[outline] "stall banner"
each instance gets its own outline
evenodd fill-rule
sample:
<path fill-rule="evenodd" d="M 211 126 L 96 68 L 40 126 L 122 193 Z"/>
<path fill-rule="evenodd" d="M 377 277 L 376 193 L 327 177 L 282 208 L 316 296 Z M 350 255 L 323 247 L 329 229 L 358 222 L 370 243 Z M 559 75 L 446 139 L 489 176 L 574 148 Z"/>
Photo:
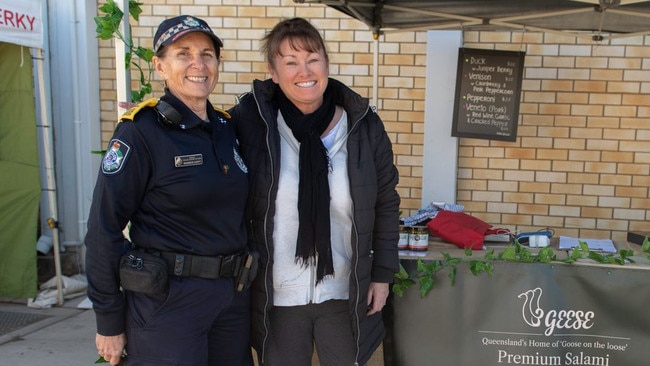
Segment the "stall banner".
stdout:
<path fill-rule="evenodd" d="M 11 43 L 33 48 L 43 48 L 43 33 L 42 0 L 0 0 L 0 41 Z"/>
<path fill-rule="evenodd" d="M 646 290 L 649 271 L 638 266 L 627 265 L 614 267 L 601 265 L 533 264 L 500 262 L 495 264 L 493 277 L 483 273 L 476 277 L 467 271 L 459 268 L 455 284 L 451 285 L 446 273 L 437 274 L 437 283 L 429 294 L 421 299 L 416 285 L 409 289 L 403 297 L 394 297 L 390 324 L 394 365 L 405 366 L 438 365 L 570 365 L 628 366 L 648 364 L 648 331 L 650 327 L 650 291 Z M 414 270 L 415 261 L 404 261 L 405 268 Z"/>

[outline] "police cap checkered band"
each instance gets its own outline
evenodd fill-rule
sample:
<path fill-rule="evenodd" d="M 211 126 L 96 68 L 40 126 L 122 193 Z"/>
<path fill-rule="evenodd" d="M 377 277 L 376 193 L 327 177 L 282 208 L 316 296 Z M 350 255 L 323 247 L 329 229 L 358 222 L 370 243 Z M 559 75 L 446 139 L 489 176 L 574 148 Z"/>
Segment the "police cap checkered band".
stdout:
<path fill-rule="evenodd" d="M 223 43 L 214 33 L 205 21 L 195 17 L 186 15 L 182 15 L 176 17 L 164 20 L 159 26 L 154 37 L 154 51 L 157 52 L 162 46 L 166 46 L 174 42 L 182 36 L 191 32 L 202 32 L 210 36 L 214 43 L 216 51 L 223 47 Z"/>

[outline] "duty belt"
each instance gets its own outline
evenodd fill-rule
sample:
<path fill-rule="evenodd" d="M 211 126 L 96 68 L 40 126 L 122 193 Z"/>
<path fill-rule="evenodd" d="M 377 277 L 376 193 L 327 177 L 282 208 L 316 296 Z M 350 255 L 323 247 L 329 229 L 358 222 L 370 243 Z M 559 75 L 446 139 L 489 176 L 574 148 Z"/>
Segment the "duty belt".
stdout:
<path fill-rule="evenodd" d="M 170 274 L 177 276 L 195 277 L 207 279 L 228 278 L 237 277 L 241 268 L 242 263 L 247 254 L 233 254 L 225 256 L 204 256 L 192 255 L 170 252 L 160 252 L 160 256 L 167 262 L 168 269 Z"/>

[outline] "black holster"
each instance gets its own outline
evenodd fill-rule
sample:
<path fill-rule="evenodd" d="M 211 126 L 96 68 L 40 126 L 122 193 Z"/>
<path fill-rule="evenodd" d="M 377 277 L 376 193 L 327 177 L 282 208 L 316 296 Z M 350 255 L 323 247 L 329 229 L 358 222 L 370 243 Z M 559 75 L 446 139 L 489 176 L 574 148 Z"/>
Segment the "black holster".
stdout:
<path fill-rule="evenodd" d="M 119 271 L 121 285 L 124 290 L 138 292 L 150 295 L 155 295 L 166 294 L 168 290 L 168 275 L 167 264 L 164 259 L 152 253 L 140 251 L 130 250 L 120 258 Z"/>
<path fill-rule="evenodd" d="M 257 275 L 258 267 L 259 254 L 256 252 L 249 252 L 245 257 L 238 275 L 236 278 L 236 287 L 235 287 L 238 292 L 241 292 L 249 288 L 256 276 Z"/>

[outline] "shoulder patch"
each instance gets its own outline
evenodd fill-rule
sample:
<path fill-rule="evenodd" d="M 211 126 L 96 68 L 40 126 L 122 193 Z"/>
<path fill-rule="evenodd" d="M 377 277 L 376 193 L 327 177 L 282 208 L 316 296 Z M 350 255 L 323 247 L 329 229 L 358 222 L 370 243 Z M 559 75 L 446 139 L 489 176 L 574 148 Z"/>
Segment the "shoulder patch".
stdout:
<path fill-rule="evenodd" d="M 141 110 L 146 107 L 155 107 L 158 103 L 158 98 L 151 98 L 142 102 L 135 106 L 130 108 L 121 116 L 120 120 L 128 120 L 133 121 L 136 114 Z"/>
<path fill-rule="evenodd" d="M 118 139 L 112 139 L 107 150 L 103 159 L 101 168 L 103 173 L 111 175 L 119 172 L 123 166 L 130 152 L 130 148 L 127 144 L 122 141 Z"/>

